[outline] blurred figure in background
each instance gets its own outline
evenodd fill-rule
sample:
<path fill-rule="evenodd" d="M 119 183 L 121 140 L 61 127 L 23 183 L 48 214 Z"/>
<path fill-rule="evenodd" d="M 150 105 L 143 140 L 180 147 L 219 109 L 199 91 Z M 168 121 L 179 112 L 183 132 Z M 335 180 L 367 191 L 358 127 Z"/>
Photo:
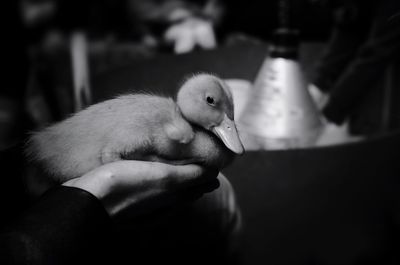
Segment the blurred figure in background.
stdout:
<path fill-rule="evenodd" d="M 395 71 L 399 72 L 400 42 L 400 2 L 396 0 L 373 1 L 357 0 L 333 1 L 323 1 L 331 7 L 334 12 L 335 26 L 325 52 L 316 68 L 316 74 L 310 91 L 327 121 L 337 125 L 345 125 L 342 129 L 347 130 L 347 122 L 349 122 L 349 132 L 354 135 L 370 135 L 390 129 L 398 128 L 400 124 L 400 114 L 396 101 L 400 99 L 398 89 L 393 91 Z"/>
<path fill-rule="evenodd" d="M 221 21 L 224 11 L 221 3 L 217 0 L 208 0 L 196 1 L 190 0 L 186 1 L 178 0 L 164 0 L 160 1 L 154 0 L 147 1 L 139 0 L 128 0 L 128 8 L 133 26 L 140 35 L 142 42 L 150 46 L 159 46 L 172 45 L 174 53 L 183 53 L 191 51 L 197 47 L 205 49 L 215 48 L 217 44 L 215 28 Z"/>
<path fill-rule="evenodd" d="M 108 0 L 94 1 L 38 0 L 23 0 L 24 13 L 30 18 L 28 23 L 36 27 L 41 22 L 42 28 L 46 28 L 47 33 L 57 30 L 66 33 L 77 30 L 84 30 L 91 40 L 113 40 L 121 42 L 128 41 L 146 46 L 150 48 L 162 48 L 169 45 L 176 52 L 187 52 L 192 50 L 196 47 L 203 48 L 213 48 L 217 45 L 214 30 L 222 18 L 224 9 L 219 0 L 148 0 L 122 0 L 112 1 Z"/>
<path fill-rule="evenodd" d="M 144 45 L 149 48 L 161 48 L 170 45 L 174 51 L 179 53 L 191 51 L 196 47 L 203 48 L 213 48 L 216 44 L 214 29 L 221 19 L 223 14 L 223 8 L 219 0 L 122 0 L 112 1 L 108 0 L 94 1 L 76 1 L 56 0 L 57 10 L 55 23 L 58 27 L 69 30 L 85 29 L 90 38 L 112 38 L 118 41 L 129 41 Z"/>

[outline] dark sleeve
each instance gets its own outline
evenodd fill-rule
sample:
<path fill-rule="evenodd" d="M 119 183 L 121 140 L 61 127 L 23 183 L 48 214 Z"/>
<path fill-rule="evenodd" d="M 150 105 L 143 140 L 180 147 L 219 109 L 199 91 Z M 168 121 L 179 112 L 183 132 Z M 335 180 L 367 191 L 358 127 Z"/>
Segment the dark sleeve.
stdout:
<path fill-rule="evenodd" d="M 30 209 L 25 212 L 14 222 L 2 231 L 0 235 L 0 264 L 74 264 L 88 262 L 87 264 L 93 263 L 95 257 L 100 257 L 99 253 L 105 253 L 101 248 L 111 226 L 110 218 L 99 200 L 89 192 L 76 188 L 60 186 L 45 193 Z"/>

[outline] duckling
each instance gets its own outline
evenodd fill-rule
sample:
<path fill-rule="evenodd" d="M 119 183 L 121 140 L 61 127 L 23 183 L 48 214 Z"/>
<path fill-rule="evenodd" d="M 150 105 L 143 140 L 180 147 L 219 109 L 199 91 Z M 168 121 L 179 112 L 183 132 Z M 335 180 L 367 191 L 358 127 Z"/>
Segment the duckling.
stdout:
<path fill-rule="evenodd" d="M 200 74 L 188 79 L 180 88 L 177 95 L 176 102 L 171 98 L 145 94 L 131 94 L 125 95 L 93 105 L 63 121 L 33 134 L 28 143 L 27 151 L 32 159 L 42 165 L 52 178 L 58 182 L 63 182 L 81 175 L 103 164 L 124 159 L 156 161 L 175 164 L 196 163 L 220 169 L 227 165 L 233 158 L 235 154 L 242 154 L 244 150 L 235 125 L 232 96 L 226 84 L 218 77 L 208 74 Z"/>

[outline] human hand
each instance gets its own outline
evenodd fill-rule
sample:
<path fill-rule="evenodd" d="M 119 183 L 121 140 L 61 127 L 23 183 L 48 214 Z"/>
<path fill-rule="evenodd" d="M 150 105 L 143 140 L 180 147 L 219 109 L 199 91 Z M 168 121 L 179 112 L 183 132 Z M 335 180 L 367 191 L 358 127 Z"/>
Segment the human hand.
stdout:
<path fill-rule="evenodd" d="M 216 178 L 218 171 L 208 170 L 193 164 L 176 166 L 157 162 L 125 160 L 103 165 L 87 173 L 81 177 L 69 180 L 62 185 L 66 186 L 75 187 L 83 189 L 91 193 L 99 199 L 104 205 L 106 210 L 112 217 L 122 212 L 128 208 L 132 209 L 136 208 L 145 209 L 149 212 L 167 205 L 177 203 L 181 200 L 188 200 L 200 197 L 203 193 L 211 191 L 218 187 L 218 182 Z"/>

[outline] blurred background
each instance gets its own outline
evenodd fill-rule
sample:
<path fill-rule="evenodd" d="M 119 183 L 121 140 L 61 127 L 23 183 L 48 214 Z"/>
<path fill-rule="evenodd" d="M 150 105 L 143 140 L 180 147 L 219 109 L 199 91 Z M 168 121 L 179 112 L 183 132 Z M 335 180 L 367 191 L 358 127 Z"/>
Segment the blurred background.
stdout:
<path fill-rule="evenodd" d="M 203 49 L 213 49 L 243 41 L 256 42 L 265 42 L 269 40 L 273 30 L 278 26 L 277 1 L 252 1 L 248 2 L 215 0 L 194 1 L 140 1 L 130 0 L 106 1 L 22 0 L 6 2 L 4 9 L 10 19 L 6 23 L 5 55 L 8 66 L 4 75 L 7 84 L 1 90 L 0 146 L 4 146 L 19 139 L 27 129 L 31 129 L 49 122 L 62 119 L 74 110 L 73 95 L 73 64 L 72 60 L 73 49 L 80 50 L 76 36 L 83 36 L 89 60 L 91 77 L 119 66 L 133 63 L 138 60 L 157 56 L 161 54 L 193 52 Z M 298 26 L 301 30 L 303 40 L 324 42 L 329 38 L 333 21 L 331 14 L 330 5 L 317 1 L 296 1 L 296 14 L 301 14 Z M 197 37 L 186 36 L 188 31 L 194 31 L 201 36 L 202 41 L 192 40 Z"/>
<path fill-rule="evenodd" d="M 125 65 L 132 65 L 141 60 L 168 54 L 196 53 L 202 50 L 213 50 L 244 43 L 267 45 L 273 41 L 274 30 L 284 27 L 294 28 L 300 32 L 300 43 L 313 44 L 300 51 L 300 56 L 307 58 L 301 62 L 306 72 L 306 77 L 311 86 L 309 91 L 324 117 L 332 124 L 343 125 L 354 135 L 371 135 L 399 127 L 399 108 L 394 103 L 398 97 L 397 89 L 392 89 L 397 85 L 399 32 L 398 5 L 396 1 L 318 0 L 290 0 L 290 22 L 282 22 L 282 0 L 258 1 L 190 0 L 186 1 L 170 0 L 149 1 L 129 0 L 106 1 L 21 0 L 4 4 L 9 20 L 4 22 L 6 38 L 4 45 L 7 68 L 4 75 L 6 81 L 0 95 L 0 146 L 5 146 L 20 139 L 27 130 L 61 119 L 90 102 L 91 96 L 98 89 L 90 86 L 100 74 Z"/>
<path fill-rule="evenodd" d="M 102 0 L 93 1 L 59 0 L 15 0 L 3 2 L 3 10 L 8 16 L 3 34 L 4 81 L 0 93 L 0 148 L 4 149 L 25 139 L 28 132 L 60 120 L 92 103 L 104 100 L 122 93 L 148 89 L 172 96 L 185 76 L 202 71 L 215 73 L 226 79 L 246 80 L 250 84 L 254 81 L 265 59 L 272 58 L 271 46 L 286 48 L 294 43 L 289 40 L 276 38 L 276 30 L 283 28 L 295 29 L 299 34 L 293 46 L 299 56 L 281 55 L 301 65 L 307 84 L 305 93 L 309 94 L 322 125 L 331 138 L 326 141 L 334 144 L 327 147 L 314 147 L 249 153 L 224 171 L 236 189 L 243 214 L 245 227 L 243 239 L 244 264 L 399 264 L 399 210 L 398 190 L 400 139 L 398 131 L 400 124 L 400 0 L 267 0 L 263 1 L 215 0 Z M 290 2 L 289 15 L 282 15 L 282 5 Z M 356 143 L 348 143 L 348 139 L 357 139 Z M 342 137 L 337 141 L 331 140 L 338 135 Z"/>

